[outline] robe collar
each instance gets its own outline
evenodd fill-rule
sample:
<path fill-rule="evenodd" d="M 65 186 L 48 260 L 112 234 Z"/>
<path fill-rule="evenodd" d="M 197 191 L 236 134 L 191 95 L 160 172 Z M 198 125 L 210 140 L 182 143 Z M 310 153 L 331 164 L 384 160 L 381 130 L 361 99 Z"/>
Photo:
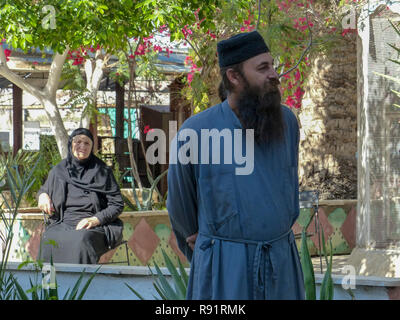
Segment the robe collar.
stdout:
<path fill-rule="evenodd" d="M 242 129 L 242 125 L 241 125 L 240 121 L 230 106 L 227 99 L 221 103 L 223 113 L 226 120 L 233 125 L 234 128 L 238 128 Z"/>

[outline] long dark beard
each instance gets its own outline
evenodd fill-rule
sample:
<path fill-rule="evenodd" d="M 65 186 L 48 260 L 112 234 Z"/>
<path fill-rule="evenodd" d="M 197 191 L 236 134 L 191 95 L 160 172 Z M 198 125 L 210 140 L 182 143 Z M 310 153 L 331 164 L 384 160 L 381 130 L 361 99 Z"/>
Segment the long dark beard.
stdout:
<path fill-rule="evenodd" d="M 268 88 L 258 89 L 260 88 L 250 86 L 247 80 L 243 78 L 245 82 L 245 87 L 239 96 L 237 104 L 238 108 L 238 115 L 242 125 L 243 129 L 254 129 L 254 133 L 255 141 L 260 144 L 265 143 L 269 144 L 283 140 L 285 127 L 281 107 L 281 96 L 277 84 L 271 84 Z"/>

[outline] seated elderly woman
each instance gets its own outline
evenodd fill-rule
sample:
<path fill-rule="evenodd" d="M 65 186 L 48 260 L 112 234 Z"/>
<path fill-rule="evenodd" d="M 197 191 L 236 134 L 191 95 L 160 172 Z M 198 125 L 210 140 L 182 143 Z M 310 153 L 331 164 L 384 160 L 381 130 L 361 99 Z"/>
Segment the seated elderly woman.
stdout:
<path fill-rule="evenodd" d="M 124 206 L 119 187 L 110 168 L 102 161 L 93 154 L 93 137 L 89 130 L 80 128 L 73 131 L 68 142 L 68 157 L 64 159 L 51 170 L 45 183 L 38 192 L 38 204 L 40 209 L 49 215 L 50 224 L 46 228 L 41 241 L 41 259 L 48 263 L 52 255 L 53 262 L 93 264 L 97 263 L 102 254 L 115 247 L 122 239 L 123 222 L 118 218 Z M 55 241 L 55 245 L 49 240 Z"/>

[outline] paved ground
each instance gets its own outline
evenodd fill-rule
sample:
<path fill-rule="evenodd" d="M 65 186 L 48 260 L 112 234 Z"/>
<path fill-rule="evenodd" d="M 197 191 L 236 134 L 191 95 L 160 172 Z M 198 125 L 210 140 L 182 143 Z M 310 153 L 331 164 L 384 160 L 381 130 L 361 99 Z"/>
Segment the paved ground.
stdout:
<path fill-rule="evenodd" d="M 350 255 L 335 255 L 337 256 L 333 256 L 333 259 L 332 274 L 343 275 L 347 274 L 344 272 L 342 272 L 342 268 L 346 265 L 347 265 L 347 259 Z M 317 257 L 312 257 L 312 261 L 314 266 L 314 272 L 317 273 L 321 273 L 321 266 L 320 259 L 317 255 Z M 325 273 L 325 272 L 327 268 L 326 264 L 325 257 L 322 256 L 322 274 Z"/>

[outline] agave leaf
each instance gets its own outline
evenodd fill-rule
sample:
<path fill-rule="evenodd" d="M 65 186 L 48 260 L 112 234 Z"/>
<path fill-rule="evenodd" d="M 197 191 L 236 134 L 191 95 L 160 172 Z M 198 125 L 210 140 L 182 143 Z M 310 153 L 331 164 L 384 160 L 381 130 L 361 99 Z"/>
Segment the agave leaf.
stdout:
<path fill-rule="evenodd" d="M 98 271 L 101 267 L 100 265 L 91 275 L 89 278 L 81 291 L 81 292 L 78 297 L 78 300 L 82 300 L 82 299 L 88 288 L 90 284 L 94 278 Z"/>
<path fill-rule="evenodd" d="M 400 64 L 400 61 L 391 59 L 387 59 L 390 61 L 397 64 Z M 400 49 L 399 48 L 399 50 L 400 50 Z"/>
<path fill-rule="evenodd" d="M 333 300 L 334 290 L 332 276 L 332 267 L 333 259 L 332 261 L 333 256 L 332 251 L 332 244 L 330 240 L 330 260 L 327 267 L 327 271 L 326 271 L 321 285 L 320 294 L 320 300 Z"/>
<path fill-rule="evenodd" d="M 375 74 L 383 77 L 393 81 L 397 83 L 400 83 L 400 79 L 387 75 L 380 73 L 376 72 L 372 72 Z"/>
<path fill-rule="evenodd" d="M 157 292 L 160 296 L 162 300 L 166 300 L 172 300 L 172 298 L 170 295 L 169 299 L 168 299 L 167 295 L 168 297 L 168 295 L 161 287 L 159 283 L 160 282 L 155 281 L 153 284 L 153 285 Z"/>
<path fill-rule="evenodd" d="M 15 191 L 15 188 L 16 190 L 18 186 L 17 186 L 14 178 L 9 168 L 7 168 L 7 175 L 9 182 L 9 188 L 11 196 L 12 201 L 15 205 L 17 202 L 17 195 Z M 11 210 L 11 207 L 10 208 Z"/>
<path fill-rule="evenodd" d="M 29 298 L 28 297 L 15 277 L 13 277 L 13 282 L 17 292 L 19 299 L 24 300 L 29 300 Z"/>
<path fill-rule="evenodd" d="M 71 293 L 67 299 L 68 300 L 75 300 L 75 298 L 77 294 L 79 287 L 82 281 L 85 269 L 84 269 L 80 276 L 76 282 L 71 292 Z"/>
<path fill-rule="evenodd" d="M 397 34 L 400 36 L 400 31 L 390 19 L 388 19 L 389 22 Z"/>
<path fill-rule="evenodd" d="M 32 295 L 32 300 L 39 300 L 39 298 L 37 292 L 38 286 L 33 285 L 31 278 L 29 278 L 31 288 L 28 291 L 27 289 L 27 293 L 31 293 Z"/>
<path fill-rule="evenodd" d="M 322 240 L 323 252 L 326 262 L 327 266 L 328 265 L 328 261 L 327 254 L 326 245 L 324 231 L 322 227 L 321 229 L 321 234 Z"/>
<path fill-rule="evenodd" d="M 188 281 L 189 279 L 188 274 L 187 274 L 185 269 L 179 258 L 178 257 L 178 262 L 180 273 L 182 277 L 185 284 L 185 287 L 187 291 Z M 186 297 L 186 294 L 185 295 Z"/>
<path fill-rule="evenodd" d="M 71 288 L 68 288 L 62 300 L 67 300 L 67 297 L 69 292 Z"/>
<path fill-rule="evenodd" d="M 313 267 L 311 258 L 308 250 L 307 243 L 307 239 L 305 229 L 302 230 L 301 245 L 301 253 L 300 257 L 302 268 L 303 268 L 304 282 L 306 294 L 306 300 L 316 300 L 316 295 L 315 280 Z"/>
<path fill-rule="evenodd" d="M 160 284 L 164 291 L 165 289 L 166 296 L 168 299 L 169 300 L 175 300 L 176 294 L 171 286 L 166 279 L 166 278 L 158 266 L 157 263 L 154 263 L 160 283 Z"/>
<path fill-rule="evenodd" d="M 141 300 L 145 300 L 139 293 L 126 283 L 125 284 L 137 297 Z"/>
<path fill-rule="evenodd" d="M 176 286 L 176 292 L 179 299 L 185 299 L 186 290 L 184 282 L 182 278 L 177 271 L 175 267 L 170 259 L 163 249 L 162 248 L 162 253 L 168 269 L 172 276 Z"/>

